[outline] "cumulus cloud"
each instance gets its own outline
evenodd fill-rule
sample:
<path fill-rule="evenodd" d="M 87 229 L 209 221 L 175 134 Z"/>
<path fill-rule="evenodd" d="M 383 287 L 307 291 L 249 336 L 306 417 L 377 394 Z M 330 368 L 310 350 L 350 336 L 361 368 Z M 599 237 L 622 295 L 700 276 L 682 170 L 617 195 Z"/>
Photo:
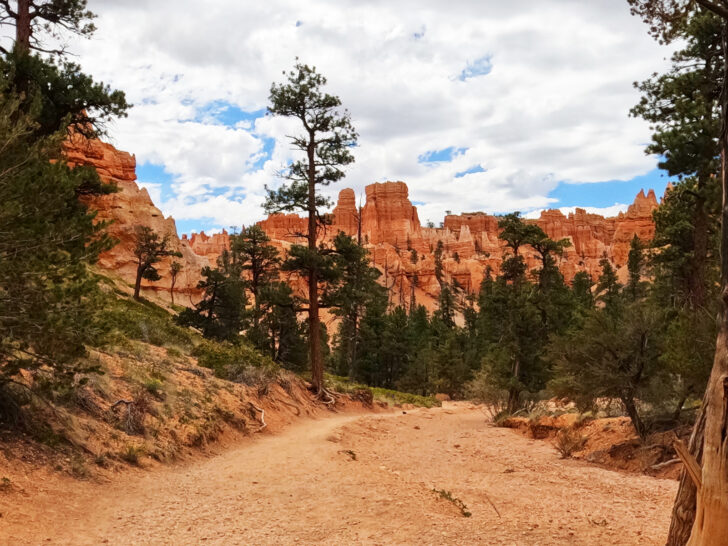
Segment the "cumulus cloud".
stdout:
<path fill-rule="evenodd" d="M 111 129 L 113 144 L 136 154 L 139 163 L 160 164 L 174 177 L 168 190 L 155 189 L 164 212 L 181 219 L 210 218 L 221 226 L 245 224 L 261 218 L 265 184 L 277 185 L 276 171 L 293 156 L 285 136 L 296 126 L 267 116 L 227 124 L 211 113 L 211 105 L 231 105 L 245 112 L 259 112 L 266 107 L 270 83 L 282 80 L 281 71 L 292 68 L 295 57 L 315 66 L 329 79 L 329 90 L 340 96 L 361 136 L 354 163 L 344 182 L 327 190 L 333 197 L 343 186 L 353 187 L 358 195 L 371 181 L 402 180 L 408 183 L 412 200 L 420 202 L 420 218 L 440 221 L 445 210 L 502 212 L 546 208 L 554 202 L 548 195 L 559 182 L 581 183 L 629 179 L 652 170 L 656 162 L 642 152 L 650 134 L 646 123 L 628 117 L 628 110 L 639 98 L 631 83 L 665 67 L 670 52 L 652 42 L 640 20 L 630 16 L 627 3 L 610 0 L 524 0 L 517 5 L 499 0 L 466 0 L 444 3 L 438 0 L 367 1 L 271 0 L 264 2 L 214 1 L 201 4 L 192 0 L 94 0 L 89 6 L 99 14 L 94 40 L 71 43 L 83 66 L 99 79 L 125 91 L 135 107 Z M 455 149 L 448 161 L 424 162 L 419 158 L 444 149 Z"/>

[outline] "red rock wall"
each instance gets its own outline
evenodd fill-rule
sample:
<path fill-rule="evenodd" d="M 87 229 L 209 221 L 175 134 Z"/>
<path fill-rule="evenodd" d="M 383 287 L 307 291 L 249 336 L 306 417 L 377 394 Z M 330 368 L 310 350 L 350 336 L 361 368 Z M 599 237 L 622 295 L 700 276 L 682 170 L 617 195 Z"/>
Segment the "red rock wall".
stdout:
<path fill-rule="evenodd" d="M 498 273 L 505 245 L 498 238 L 498 217 L 479 212 L 447 216 L 440 229 L 421 227 L 416 208 L 409 199 L 407 185 L 403 182 L 374 183 L 366 187 L 366 203 L 361 212 L 362 237 L 371 252 L 373 264 L 382 272 L 381 282 L 389 288 L 392 304 L 410 305 L 413 289 L 416 301 L 434 309 L 440 286 L 434 276 L 434 249 L 441 240 L 445 250 L 444 267 L 447 280 L 456 281 L 465 291 L 476 292 L 488 266 Z M 98 210 L 98 219 L 112 221 L 108 232 L 121 242 L 100 258 L 100 265 L 133 284 L 136 269 L 133 234 L 136 225 L 145 225 L 170 238 L 172 248 L 181 252 L 184 269 L 178 278 L 176 290 L 187 297 L 176 297 L 179 303 L 191 304 L 200 294 L 196 288 L 202 267 L 213 264 L 228 244 L 228 234 L 224 232 L 208 236 L 204 232 L 179 238 L 173 218 L 166 218 L 154 205 L 147 191 L 136 186 L 135 157 L 99 141 L 88 141 L 77 135 L 64 146 L 70 165 L 89 165 L 96 168 L 103 180 L 116 183 L 120 192 L 90 199 L 89 205 Z M 565 216 L 560 210 L 545 210 L 535 222 L 553 239 L 568 238 L 571 242 L 559 264 L 566 279 L 570 280 L 579 271 L 586 271 L 595 279 L 600 272 L 599 261 L 606 255 L 618 269 L 625 266 L 631 239 L 635 234 L 645 242 L 654 235 L 652 212 L 657 206 L 656 195 L 640 192 L 626 213 L 609 219 L 580 209 Z M 259 223 L 282 253 L 292 243 L 304 243 L 308 219 L 294 214 L 276 214 Z M 331 223 L 322 229 L 321 240 L 331 240 L 340 230 L 355 237 L 360 225 L 354 190 L 345 189 L 340 192 L 337 204 L 329 217 Z M 145 289 L 157 291 L 162 297 L 169 298 L 169 265 L 172 260 L 166 259 L 158 266 L 163 279 L 155 283 L 144 282 Z M 522 253 L 532 269 L 538 266 L 536 252 L 526 247 Z M 411 249 L 417 252 L 416 264 L 412 262 Z"/>
<path fill-rule="evenodd" d="M 183 264 L 184 268 L 178 276 L 175 288 L 175 302 L 188 305 L 199 298 L 197 286 L 202 268 L 214 262 L 213 258 L 195 252 L 187 240 L 178 237 L 174 219 L 165 217 L 159 209 L 155 207 L 146 189 L 140 189 L 136 183 L 136 161 L 134 156 L 116 149 L 111 145 L 95 140 L 89 141 L 76 134 L 63 146 L 69 165 L 86 165 L 95 167 L 103 181 L 116 183 L 119 192 L 87 199 L 87 205 L 98 211 L 97 220 L 110 222 L 107 232 L 120 242 L 111 249 L 100 256 L 99 265 L 117 275 L 130 284 L 134 283 L 136 275 L 136 259 L 134 255 L 135 238 L 133 233 L 137 225 L 144 225 L 150 227 L 160 234 L 169 236 L 171 248 L 182 253 L 182 258 L 173 258 Z M 143 290 L 156 292 L 165 299 L 169 299 L 170 278 L 169 271 L 172 258 L 166 258 L 157 265 L 162 280 L 154 283 L 142 281 Z"/>

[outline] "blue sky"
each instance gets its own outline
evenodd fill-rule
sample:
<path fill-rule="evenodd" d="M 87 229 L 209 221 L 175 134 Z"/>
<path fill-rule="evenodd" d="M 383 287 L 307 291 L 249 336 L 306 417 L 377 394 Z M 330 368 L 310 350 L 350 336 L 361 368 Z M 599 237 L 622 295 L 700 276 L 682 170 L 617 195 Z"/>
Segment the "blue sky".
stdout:
<path fill-rule="evenodd" d="M 440 222 L 445 211 L 534 212 L 545 208 L 583 206 L 613 212 L 626 209 L 643 186 L 661 195 L 667 180 L 656 171 L 657 159 L 643 154 L 650 135 L 648 124 L 627 114 L 640 97 L 632 84 L 666 68 L 671 51 L 651 40 L 641 20 L 631 16 L 627 3 L 604 0 L 565 3 L 561 0 L 523 0 L 518 6 L 499 0 L 464 0 L 454 3 L 426 0 L 378 3 L 277 0 L 260 3 L 217 0 L 201 11 L 193 0 L 159 0 L 155 2 L 96 0 L 97 32 L 93 41 L 73 40 L 68 45 L 87 71 L 97 79 L 125 91 L 134 108 L 110 128 L 111 144 L 136 155 L 139 184 L 146 187 L 163 213 L 174 217 L 181 232 L 219 229 L 261 220 L 266 186 L 277 187 L 280 168 L 296 158 L 285 137 L 300 130 L 295 124 L 265 115 L 271 83 L 280 82 L 298 57 L 328 78 L 327 91 L 340 97 L 361 137 L 345 180 L 325 190 L 334 200 L 340 188 L 353 187 L 358 196 L 373 181 L 400 180 L 408 184 L 411 200 L 418 204 L 420 219 Z"/>

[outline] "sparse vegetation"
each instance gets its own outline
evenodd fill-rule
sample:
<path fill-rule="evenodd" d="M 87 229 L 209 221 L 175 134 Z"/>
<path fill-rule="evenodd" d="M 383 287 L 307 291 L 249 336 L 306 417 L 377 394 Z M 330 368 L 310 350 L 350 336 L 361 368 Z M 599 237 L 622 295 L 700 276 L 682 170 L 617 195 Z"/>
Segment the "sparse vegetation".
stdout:
<path fill-rule="evenodd" d="M 140 464 L 142 456 L 145 454 L 145 450 L 141 447 L 135 445 L 129 444 L 120 454 L 121 459 L 125 461 L 130 464 L 137 466 Z"/>
<path fill-rule="evenodd" d="M 325 378 L 326 382 L 333 390 L 344 393 L 353 394 L 362 391 L 367 391 L 371 393 L 373 400 L 395 405 L 409 404 L 427 408 L 438 407 L 442 404 L 433 396 L 422 396 L 383 388 L 371 387 L 351 381 L 344 377 L 326 374 Z"/>
<path fill-rule="evenodd" d="M 573 428 L 566 428 L 558 431 L 555 441 L 555 446 L 562 458 L 567 458 L 571 457 L 572 453 L 579 451 L 584 448 L 587 438 Z"/>
<path fill-rule="evenodd" d="M 432 488 L 434 489 L 432 491 L 439 495 L 441 499 L 442 498 L 452 503 L 461 513 L 465 517 L 471 517 L 472 513 L 468 509 L 468 508 L 462 500 L 456 497 L 448 490 Z"/>

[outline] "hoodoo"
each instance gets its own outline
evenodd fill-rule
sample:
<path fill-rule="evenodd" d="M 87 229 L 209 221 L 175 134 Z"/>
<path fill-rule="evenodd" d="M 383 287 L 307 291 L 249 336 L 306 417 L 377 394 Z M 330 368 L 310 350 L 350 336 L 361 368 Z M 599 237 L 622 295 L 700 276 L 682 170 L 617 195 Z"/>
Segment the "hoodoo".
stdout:
<path fill-rule="evenodd" d="M 416 206 L 410 201 L 407 183 L 396 181 L 370 184 L 366 188 L 366 202 L 361 210 L 362 243 L 369 247 L 373 262 L 383 273 L 381 282 L 387 284 L 392 302 L 406 304 L 413 291 L 411 283 L 415 275 L 418 280 L 414 293 L 419 302 L 432 307 L 440 287 L 434 277 L 433 249 L 442 241 L 445 255 L 444 266 L 446 275 L 470 292 L 476 292 L 487 267 L 498 273 L 502 261 L 503 243 L 499 238 L 498 217 L 481 212 L 446 215 L 441 228 L 429 228 L 421 226 Z M 75 135 L 65 146 L 69 164 L 94 166 L 104 181 L 114 182 L 119 188 L 118 193 L 92 198 L 89 205 L 98 210 L 98 220 L 111 221 L 109 232 L 121 242 L 100 257 L 100 265 L 131 282 L 135 273 L 133 231 L 135 225 L 147 225 L 159 233 L 170 237 L 171 248 L 182 253 L 183 270 L 176 283 L 176 291 L 189 296 L 189 303 L 196 300 L 201 268 L 213 264 L 228 243 L 228 233 L 178 235 L 174 219 L 165 217 L 152 201 L 147 191 L 136 184 L 135 157 L 98 140 L 87 140 Z M 580 271 L 587 271 L 594 279 L 599 275 L 599 261 L 606 256 L 617 269 L 625 266 L 631 240 L 635 234 L 644 241 L 650 240 L 654 232 L 652 211 L 659 205 L 654 191 L 641 191 L 625 213 L 606 218 L 579 208 L 567 215 L 558 210 L 544 210 L 535 222 L 553 239 L 568 238 L 572 243 L 558 263 L 567 281 Z M 307 230 L 306 219 L 295 214 L 275 214 L 258 223 L 281 249 L 292 243 L 301 243 Z M 359 215 L 354 191 L 348 187 L 339 193 L 337 204 L 330 214 L 330 224 L 325 227 L 325 239 L 331 240 L 340 230 L 355 237 L 358 231 Z M 164 297 L 168 296 L 170 257 L 160 263 L 161 281 L 143 285 Z M 529 267 L 536 267 L 536 254 L 527 250 L 524 254 Z M 419 255 L 415 263 L 412 259 L 412 249 Z M 241 218 L 241 225 L 249 222 Z"/>

